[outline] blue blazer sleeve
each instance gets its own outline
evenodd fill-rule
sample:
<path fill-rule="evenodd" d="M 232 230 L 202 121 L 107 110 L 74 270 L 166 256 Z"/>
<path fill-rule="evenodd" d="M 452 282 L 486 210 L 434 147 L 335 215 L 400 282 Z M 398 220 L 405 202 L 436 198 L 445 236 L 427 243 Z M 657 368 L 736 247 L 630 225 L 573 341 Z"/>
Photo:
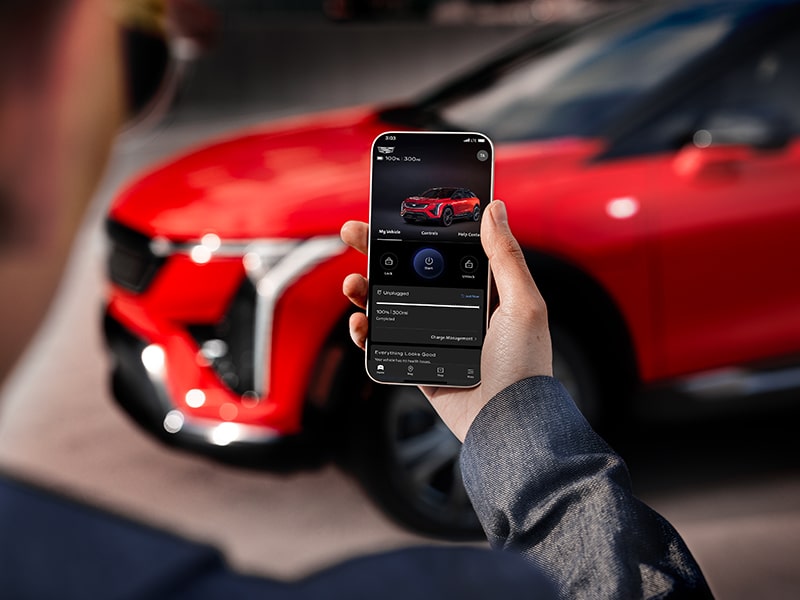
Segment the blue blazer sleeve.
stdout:
<path fill-rule="evenodd" d="M 672 525 L 633 495 L 626 464 L 589 426 L 561 384 L 551 377 L 534 377 L 520 381 L 502 391 L 483 408 L 470 428 L 462 450 L 461 469 L 467 490 L 492 547 L 518 551 L 543 570 L 555 584 L 561 597 L 573 599 L 632 598 L 711 598 L 711 593 L 694 558 Z"/>

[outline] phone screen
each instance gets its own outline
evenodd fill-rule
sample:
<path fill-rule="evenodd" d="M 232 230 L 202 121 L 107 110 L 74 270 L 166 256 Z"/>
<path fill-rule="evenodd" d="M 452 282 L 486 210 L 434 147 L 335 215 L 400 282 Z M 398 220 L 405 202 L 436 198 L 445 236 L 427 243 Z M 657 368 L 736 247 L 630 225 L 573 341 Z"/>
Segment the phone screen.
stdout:
<path fill-rule="evenodd" d="M 377 137 L 372 146 L 369 258 L 368 267 L 369 290 L 367 308 L 369 327 L 366 352 L 366 369 L 371 378 L 382 383 L 468 387 L 479 384 L 481 348 L 487 325 L 489 264 L 480 242 L 480 221 L 493 193 L 493 147 L 486 135 L 464 132 L 386 132 Z"/>

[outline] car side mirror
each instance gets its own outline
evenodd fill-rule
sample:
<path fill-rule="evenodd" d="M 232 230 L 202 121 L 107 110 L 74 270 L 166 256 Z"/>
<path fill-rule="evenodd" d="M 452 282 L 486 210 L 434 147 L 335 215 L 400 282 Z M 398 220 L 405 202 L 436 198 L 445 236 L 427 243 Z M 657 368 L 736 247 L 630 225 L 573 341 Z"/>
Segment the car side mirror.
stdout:
<path fill-rule="evenodd" d="M 714 113 L 702 122 L 693 137 L 694 145 L 701 148 L 715 146 L 746 146 L 759 150 L 775 150 L 785 147 L 790 141 L 790 127 L 785 118 L 756 111 L 748 110 L 727 110 Z"/>
<path fill-rule="evenodd" d="M 754 157 L 757 152 L 778 150 L 786 146 L 790 140 L 789 127 L 785 120 L 753 111 L 726 111 L 718 112 L 702 122 L 693 135 L 691 140 L 677 155 L 674 162 L 675 171 L 679 176 L 708 181 L 732 181 L 738 178 L 743 164 Z"/>

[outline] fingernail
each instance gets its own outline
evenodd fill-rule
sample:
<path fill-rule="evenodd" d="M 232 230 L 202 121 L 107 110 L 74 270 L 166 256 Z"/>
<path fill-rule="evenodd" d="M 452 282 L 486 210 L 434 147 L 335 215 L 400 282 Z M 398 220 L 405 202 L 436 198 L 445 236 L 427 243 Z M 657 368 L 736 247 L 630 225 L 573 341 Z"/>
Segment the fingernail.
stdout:
<path fill-rule="evenodd" d="M 503 201 L 499 200 L 496 200 L 492 203 L 493 207 L 491 211 L 492 216 L 496 223 L 501 224 L 507 224 L 508 220 L 507 212 L 506 207 Z"/>

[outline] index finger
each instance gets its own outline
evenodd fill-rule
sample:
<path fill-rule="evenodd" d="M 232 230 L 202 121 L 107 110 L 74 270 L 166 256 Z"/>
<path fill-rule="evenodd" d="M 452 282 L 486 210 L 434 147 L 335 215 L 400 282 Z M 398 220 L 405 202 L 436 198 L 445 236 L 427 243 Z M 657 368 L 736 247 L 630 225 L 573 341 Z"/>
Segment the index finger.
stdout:
<path fill-rule="evenodd" d="M 343 242 L 349 246 L 364 254 L 367 254 L 369 228 L 368 224 L 360 221 L 348 221 L 341 227 L 340 236 Z"/>

